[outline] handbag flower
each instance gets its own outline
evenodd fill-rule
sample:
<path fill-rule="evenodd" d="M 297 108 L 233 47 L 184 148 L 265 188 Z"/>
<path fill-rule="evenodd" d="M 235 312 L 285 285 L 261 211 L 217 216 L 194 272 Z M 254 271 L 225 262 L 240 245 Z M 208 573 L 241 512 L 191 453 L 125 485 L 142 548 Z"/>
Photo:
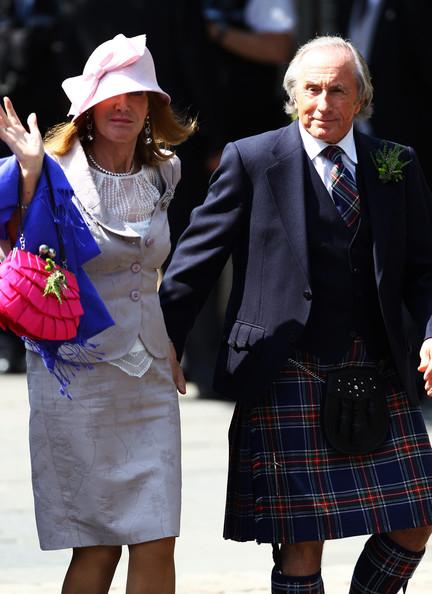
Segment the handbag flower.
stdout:
<path fill-rule="evenodd" d="M 384 143 L 383 147 L 371 154 L 371 157 L 377 170 L 379 178 L 383 183 L 394 182 L 398 182 L 403 180 L 403 169 L 410 161 L 403 161 L 400 157 L 401 153 L 405 150 L 403 146 L 395 144 L 391 147 L 389 143 Z"/>

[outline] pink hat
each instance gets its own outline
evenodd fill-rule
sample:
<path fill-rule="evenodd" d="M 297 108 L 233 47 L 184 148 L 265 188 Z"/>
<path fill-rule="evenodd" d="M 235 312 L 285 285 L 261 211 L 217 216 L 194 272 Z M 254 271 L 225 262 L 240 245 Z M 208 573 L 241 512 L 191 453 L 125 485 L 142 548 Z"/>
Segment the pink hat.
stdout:
<path fill-rule="evenodd" d="M 170 96 L 159 87 L 156 77 L 153 59 L 146 45 L 146 35 L 127 38 L 123 34 L 119 34 L 112 39 L 103 43 L 96 48 L 87 60 L 82 75 L 63 80 L 62 87 L 71 102 L 71 106 L 68 115 L 73 115 L 73 121 L 88 109 L 101 101 L 120 94 L 138 91 L 150 91 L 159 93 L 166 103 L 170 103 Z"/>

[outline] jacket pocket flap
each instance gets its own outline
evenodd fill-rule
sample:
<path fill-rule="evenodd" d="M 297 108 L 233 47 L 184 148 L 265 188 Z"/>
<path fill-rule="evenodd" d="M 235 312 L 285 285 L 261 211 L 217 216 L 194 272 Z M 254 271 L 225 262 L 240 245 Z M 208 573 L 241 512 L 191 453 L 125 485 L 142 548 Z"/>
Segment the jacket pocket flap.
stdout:
<path fill-rule="evenodd" d="M 257 351 L 261 346 L 265 331 L 263 328 L 245 323 L 236 321 L 231 330 L 228 340 L 228 344 L 236 350 Z"/>

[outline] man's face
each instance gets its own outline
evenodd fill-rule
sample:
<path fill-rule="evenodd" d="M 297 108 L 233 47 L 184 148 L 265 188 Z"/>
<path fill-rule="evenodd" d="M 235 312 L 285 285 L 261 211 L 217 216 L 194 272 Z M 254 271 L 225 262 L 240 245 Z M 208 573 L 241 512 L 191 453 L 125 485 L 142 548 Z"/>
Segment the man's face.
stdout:
<path fill-rule="evenodd" d="M 296 102 L 299 119 L 305 129 L 315 138 L 330 144 L 334 144 L 340 141 L 348 132 L 355 116 L 362 108 L 358 98 L 358 89 L 354 66 L 350 55 L 344 51 L 332 48 L 321 50 L 311 50 L 305 55 L 301 64 L 296 89 Z"/>

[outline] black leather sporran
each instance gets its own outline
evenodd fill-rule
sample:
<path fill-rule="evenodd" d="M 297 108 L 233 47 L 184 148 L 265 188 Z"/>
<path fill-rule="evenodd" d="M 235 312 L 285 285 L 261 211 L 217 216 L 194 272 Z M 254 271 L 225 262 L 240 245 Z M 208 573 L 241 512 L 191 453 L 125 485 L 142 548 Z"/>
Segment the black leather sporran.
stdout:
<path fill-rule="evenodd" d="M 326 438 L 334 448 L 344 454 L 353 455 L 367 454 L 374 451 L 386 440 L 389 426 L 389 415 L 381 375 L 374 369 L 367 369 L 356 367 L 351 367 L 328 373 L 325 399 L 323 410 L 323 427 Z"/>

